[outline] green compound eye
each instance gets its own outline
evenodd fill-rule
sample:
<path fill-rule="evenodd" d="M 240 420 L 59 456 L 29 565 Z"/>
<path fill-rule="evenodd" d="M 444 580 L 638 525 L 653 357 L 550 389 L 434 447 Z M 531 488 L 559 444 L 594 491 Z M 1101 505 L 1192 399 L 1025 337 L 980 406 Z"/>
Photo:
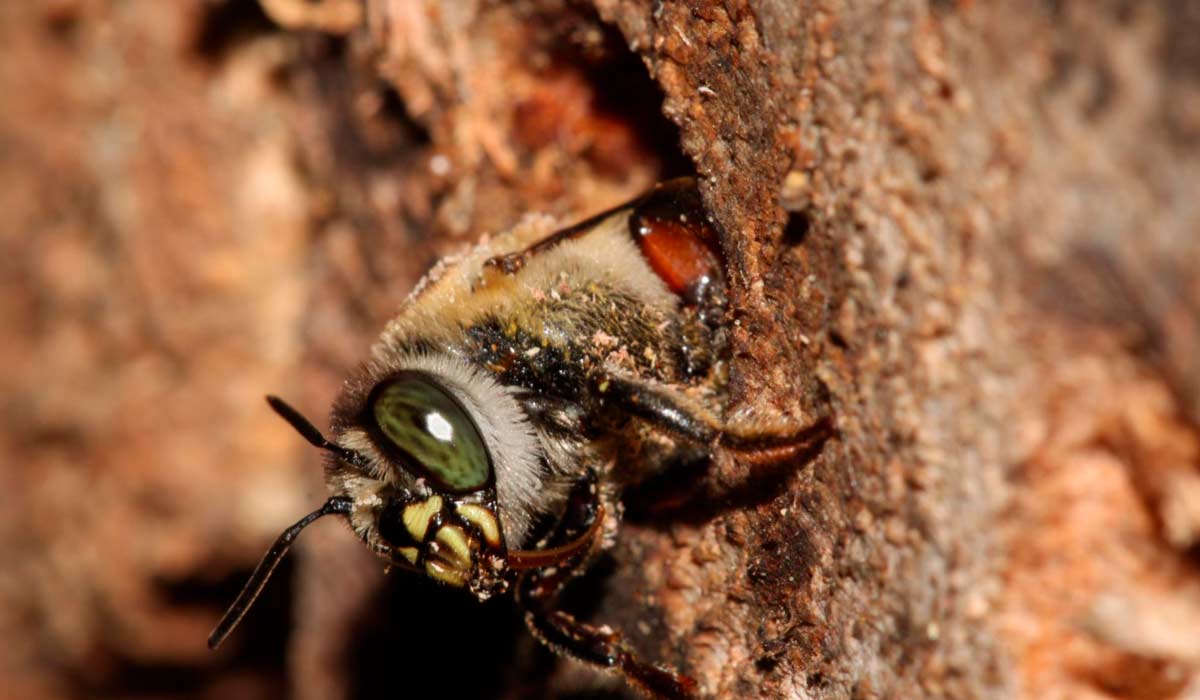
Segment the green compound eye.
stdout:
<path fill-rule="evenodd" d="M 430 479 L 436 487 L 451 493 L 464 493 L 479 490 L 491 482 L 490 458 L 477 426 L 460 402 L 441 385 L 426 375 L 414 372 L 401 375 L 376 386 L 371 395 L 369 408 L 380 433 L 390 444 L 384 446 L 388 451 L 396 454 L 407 468 L 418 476 Z"/>

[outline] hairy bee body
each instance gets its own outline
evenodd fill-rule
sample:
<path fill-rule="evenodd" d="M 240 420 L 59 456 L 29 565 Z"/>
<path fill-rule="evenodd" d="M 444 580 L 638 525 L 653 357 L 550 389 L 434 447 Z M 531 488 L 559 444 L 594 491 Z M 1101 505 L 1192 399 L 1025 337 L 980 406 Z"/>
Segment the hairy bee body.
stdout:
<path fill-rule="evenodd" d="M 371 349 L 370 357 L 347 381 L 333 407 L 329 439 L 284 402 L 269 396 L 270 405 L 312 444 L 326 451 L 326 482 L 331 495 L 326 504 L 282 533 L 208 640 L 219 645 L 241 619 L 298 533 L 317 517 L 340 514 L 368 547 L 390 564 L 421 573 L 483 599 L 513 589 L 532 632 L 551 647 L 599 667 L 614 669 L 652 696 L 690 697 L 696 685 L 684 675 L 641 661 L 612 629 L 580 622 L 556 608 L 560 592 L 613 539 L 620 516 L 620 490 L 675 461 L 707 456 L 718 446 L 776 456 L 785 447 L 829 434 L 828 419 L 791 434 L 730 426 L 721 417 L 726 383 L 725 285 L 715 230 L 705 214 L 693 179 L 665 182 L 636 200 L 564 229 L 551 231 L 545 219 L 533 219 L 483 242 L 462 257 L 443 261 L 422 281 Z"/>
<path fill-rule="evenodd" d="M 651 432 L 636 419 L 605 411 L 603 377 L 616 373 L 666 385 L 694 384 L 694 392 L 711 393 L 712 362 L 696 359 L 718 356 L 717 334 L 706 326 L 703 314 L 685 304 L 651 268 L 630 229 L 631 207 L 624 207 L 588 222 L 580 235 L 565 238 L 509 273 L 493 262 L 529 249 L 551 233 L 546 219 L 534 219 L 482 242 L 461 258 L 444 260 L 421 282 L 371 350 L 371 358 L 349 382 L 333 410 L 333 430 L 338 444 L 368 456 L 381 481 L 416 489 L 410 474 L 389 468 L 357 421 L 372 387 L 399 370 L 415 367 L 452 379 L 460 393 L 472 399 L 482 414 L 525 416 L 495 431 L 513 446 L 497 455 L 496 491 L 507 546 L 524 547 L 535 523 L 561 510 L 572 485 L 584 474 L 649 475 L 661 462 L 661 449 L 623 449 Z M 328 471 L 331 489 L 362 494 L 371 488 L 360 475 L 341 469 L 335 456 Z M 351 518 L 359 535 L 371 542 L 376 513 L 366 512 Z"/>

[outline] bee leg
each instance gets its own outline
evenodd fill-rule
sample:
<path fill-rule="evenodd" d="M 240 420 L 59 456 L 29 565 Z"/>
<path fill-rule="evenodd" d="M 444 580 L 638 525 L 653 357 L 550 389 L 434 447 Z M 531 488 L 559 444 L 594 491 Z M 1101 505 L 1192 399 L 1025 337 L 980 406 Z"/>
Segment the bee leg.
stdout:
<path fill-rule="evenodd" d="M 592 558 L 588 556 L 580 556 L 573 563 L 527 571 L 519 579 L 516 590 L 516 601 L 524 611 L 526 623 L 534 636 L 555 651 L 596 667 L 618 671 L 633 685 L 653 697 L 675 700 L 695 698 L 697 690 L 695 681 L 671 670 L 643 661 L 625 645 L 621 635 L 607 626 L 580 622 L 570 614 L 558 608 L 560 594 L 567 584 L 585 570 Z M 604 497 L 597 488 L 591 488 L 583 495 L 577 490 L 573 497 L 591 498 L 591 502 L 576 502 L 568 509 L 569 513 L 591 513 L 593 518 L 603 518 L 606 512 L 614 512 L 602 503 Z M 603 538 L 602 529 L 591 523 L 585 529 Z M 577 527 L 564 527 L 564 532 L 575 532 Z M 599 541 L 591 550 L 600 546 Z"/>
<path fill-rule="evenodd" d="M 517 594 L 526 612 L 526 621 L 533 634 L 549 647 L 578 660 L 601 668 L 618 670 L 634 686 L 654 697 L 676 700 L 696 697 L 697 686 L 694 680 L 670 670 L 641 660 L 624 645 L 620 634 L 605 626 L 597 626 L 580 622 L 568 613 L 553 608 L 552 601 L 557 598 L 554 590 L 561 586 L 556 580 L 560 575 L 546 577 L 527 574 Z"/>
<path fill-rule="evenodd" d="M 737 452 L 747 453 L 752 460 L 770 461 L 785 458 L 826 439 L 837 432 L 832 416 L 824 416 L 810 424 L 799 428 L 777 425 L 739 425 L 727 423 L 699 401 L 665 385 L 650 381 L 630 378 L 609 372 L 596 381 L 595 391 L 604 400 L 630 415 L 644 420 L 665 432 L 696 443 L 718 446 Z"/>

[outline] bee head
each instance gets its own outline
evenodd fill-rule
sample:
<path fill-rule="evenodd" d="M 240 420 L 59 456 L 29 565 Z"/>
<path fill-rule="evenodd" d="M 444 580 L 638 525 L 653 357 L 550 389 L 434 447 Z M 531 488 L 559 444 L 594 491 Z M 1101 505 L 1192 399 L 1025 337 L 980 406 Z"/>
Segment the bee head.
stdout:
<path fill-rule="evenodd" d="M 326 504 L 286 530 L 268 551 L 243 590 L 210 637 L 209 646 L 219 645 L 238 623 L 301 530 L 320 516 L 341 514 L 369 548 L 392 565 L 422 573 L 442 583 L 468 590 L 481 600 L 506 590 L 515 570 L 552 564 L 554 559 L 516 549 L 523 545 L 533 522 L 548 506 L 540 447 L 515 393 L 460 361 L 443 355 L 419 355 L 365 368 L 361 378 L 348 384 L 333 409 L 333 433 L 329 439 L 292 407 L 276 397 L 268 397 L 269 405 L 310 443 L 327 452 L 326 479 L 331 496 Z"/>
<path fill-rule="evenodd" d="M 478 579 L 463 570 L 468 557 L 474 573 L 494 571 L 493 561 L 511 547 L 522 547 L 534 521 L 545 511 L 543 452 L 515 389 L 501 385 L 484 372 L 445 352 L 386 357 L 363 368 L 344 388 L 332 411 L 332 441 L 338 449 L 329 453 L 325 478 L 331 494 L 348 496 L 357 505 L 349 520 L 355 531 L 371 549 L 398 566 L 414 567 L 444 583 L 466 586 L 479 595 L 487 592 Z M 466 541 L 471 557 L 459 546 Z"/>
<path fill-rule="evenodd" d="M 419 369 L 404 369 L 374 383 L 354 423 L 368 436 L 371 448 L 362 447 L 374 467 L 364 482 L 351 475 L 332 481 L 353 490 L 365 488 L 374 494 L 364 499 L 362 511 L 351 515 L 351 525 L 375 551 L 396 565 L 416 569 L 447 585 L 468 588 L 481 598 L 503 590 L 507 582 L 501 577 L 507 552 L 498 512 L 495 461 L 475 414 L 446 382 L 436 375 Z"/>
<path fill-rule="evenodd" d="M 346 430 L 330 441 L 298 411 L 276 396 L 267 396 L 268 405 L 313 445 L 329 453 L 331 462 L 327 472 L 332 495 L 325 504 L 284 531 L 261 560 L 246 585 L 209 636 L 208 647 L 217 648 L 240 622 L 302 529 L 325 515 L 340 514 L 376 553 L 400 567 L 419 570 L 447 585 L 468 588 L 482 599 L 507 589 L 506 545 L 498 516 L 494 464 L 478 425 L 462 403 L 432 377 L 417 371 L 399 373 L 377 384 L 370 393 L 359 421 L 375 448 L 361 450 L 343 443 L 354 443 L 354 430 Z M 403 473 L 390 471 L 398 465 Z"/>

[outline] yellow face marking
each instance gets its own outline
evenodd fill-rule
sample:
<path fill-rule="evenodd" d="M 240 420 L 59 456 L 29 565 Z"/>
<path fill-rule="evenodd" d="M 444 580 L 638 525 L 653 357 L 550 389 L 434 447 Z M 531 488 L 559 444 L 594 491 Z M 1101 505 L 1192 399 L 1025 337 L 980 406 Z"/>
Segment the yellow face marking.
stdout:
<path fill-rule="evenodd" d="M 495 515 L 486 507 L 474 504 L 465 504 L 457 506 L 457 512 L 465 519 L 479 528 L 487 542 L 494 547 L 498 547 L 500 543 L 500 531 Z"/>
<path fill-rule="evenodd" d="M 397 549 L 401 555 L 411 563 L 415 565 L 419 553 L 417 548 L 413 547 L 401 547 Z"/>
<path fill-rule="evenodd" d="M 429 576 L 446 584 L 456 587 L 462 587 L 465 583 L 465 576 L 464 572 L 453 569 L 438 561 L 432 559 L 426 562 L 426 569 Z"/>
<path fill-rule="evenodd" d="M 472 558 L 469 541 L 461 528 L 453 525 L 441 527 L 436 536 L 436 542 L 445 548 L 446 558 L 458 569 L 467 570 L 471 567 Z"/>
<path fill-rule="evenodd" d="M 402 515 L 403 522 L 412 537 L 419 542 L 423 541 L 431 518 L 442 508 L 442 498 L 436 495 L 424 501 L 407 506 Z"/>

